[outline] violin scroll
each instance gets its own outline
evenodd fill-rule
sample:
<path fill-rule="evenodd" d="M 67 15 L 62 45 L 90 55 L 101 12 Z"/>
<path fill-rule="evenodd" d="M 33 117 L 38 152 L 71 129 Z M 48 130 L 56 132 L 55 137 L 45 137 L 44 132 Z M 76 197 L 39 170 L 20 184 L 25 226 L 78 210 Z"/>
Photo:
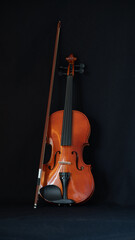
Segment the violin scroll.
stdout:
<path fill-rule="evenodd" d="M 75 71 L 76 73 L 80 73 L 80 74 L 84 73 L 85 64 L 81 63 L 77 65 L 74 64 L 74 62 L 78 59 L 72 55 L 74 54 L 70 54 L 69 57 L 66 58 L 66 60 L 67 60 L 69 64 L 68 67 L 66 67 L 60 66 L 59 69 L 59 73 L 58 71 L 59 76 L 65 75 L 69 76 L 70 75 L 74 76 Z M 65 71 L 66 69 L 66 73 Z"/>

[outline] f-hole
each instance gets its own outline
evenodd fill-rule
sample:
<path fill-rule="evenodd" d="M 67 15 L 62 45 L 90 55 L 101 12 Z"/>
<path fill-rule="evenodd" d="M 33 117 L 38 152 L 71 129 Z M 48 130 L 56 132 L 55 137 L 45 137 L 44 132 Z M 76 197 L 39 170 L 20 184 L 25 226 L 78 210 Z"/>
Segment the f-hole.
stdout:
<path fill-rule="evenodd" d="M 58 150 L 55 154 L 54 159 L 54 164 L 52 168 L 50 167 L 52 166 L 48 166 L 49 169 L 52 170 L 55 168 L 56 163 L 56 159 L 57 153 L 61 154 L 60 150 L 59 152 Z"/>
<path fill-rule="evenodd" d="M 79 169 L 78 164 L 78 153 L 76 151 L 72 151 L 72 154 L 74 154 L 75 152 L 76 156 L 76 168 L 80 171 L 84 169 L 84 167 L 82 165 Z"/>

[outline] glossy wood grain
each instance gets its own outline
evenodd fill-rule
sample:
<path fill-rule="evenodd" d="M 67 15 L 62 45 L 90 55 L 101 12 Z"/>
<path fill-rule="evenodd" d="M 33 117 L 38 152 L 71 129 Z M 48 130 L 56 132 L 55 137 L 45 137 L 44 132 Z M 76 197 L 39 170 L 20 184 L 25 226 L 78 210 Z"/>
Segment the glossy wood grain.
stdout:
<path fill-rule="evenodd" d="M 93 176 L 91 172 L 91 166 L 84 163 L 83 158 L 83 150 L 84 146 L 88 144 L 88 140 L 91 131 L 90 124 L 86 116 L 82 113 L 78 111 L 72 111 L 72 141 L 71 146 L 61 146 L 61 136 L 62 130 L 63 114 L 63 110 L 53 113 L 50 117 L 49 122 L 48 133 L 48 137 L 47 141 L 52 147 L 52 152 L 51 157 L 48 163 L 43 165 L 43 169 L 41 179 L 41 183 L 40 188 L 44 186 L 53 184 L 58 186 L 62 190 L 62 185 L 59 176 L 59 172 L 70 172 L 70 179 L 68 185 L 68 198 L 73 200 L 77 203 L 83 202 L 91 196 L 94 190 L 94 181 Z M 55 152 L 60 151 L 56 156 L 56 164 L 53 170 L 48 169 L 48 165 L 52 169 L 54 165 Z M 78 153 L 78 167 L 84 170 L 78 170 L 76 166 L 76 155 L 74 151 Z"/>

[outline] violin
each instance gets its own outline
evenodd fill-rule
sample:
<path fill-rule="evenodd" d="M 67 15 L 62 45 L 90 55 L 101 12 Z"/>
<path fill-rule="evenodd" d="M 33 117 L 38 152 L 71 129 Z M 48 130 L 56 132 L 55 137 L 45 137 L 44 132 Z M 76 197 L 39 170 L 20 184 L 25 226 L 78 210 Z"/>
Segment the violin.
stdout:
<path fill-rule="evenodd" d="M 51 144 L 51 155 L 50 160 L 46 163 L 42 165 L 42 171 L 43 172 L 39 171 L 38 186 L 37 190 L 39 195 L 46 201 L 52 203 L 60 205 L 70 205 L 79 203 L 84 202 L 89 199 L 92 195 L 94 191 L 94 179 L 91 170 L 91 165 L 84 164 L 83 157 L 83 150 L 85 146 L 89 144 L 88 141 L 91 131 L 91 127 L 88 119 L 81 111 L 72 110 L 72 88 L 74 76 L 75 68 L 75 61 L 78 59 L 71 54 L 66 59 L 68 63 L 67 72 L 67 78 L 65 100 L 64 110 L 57 111 L 51 114 L 48 119 L 48 123 L 46 139 L 46 143 Z M 37 198 L 35 198 L 34 208 L 36 208 L 37 202 Z M 41 166 L 38 168 L 41 169 Z"/>

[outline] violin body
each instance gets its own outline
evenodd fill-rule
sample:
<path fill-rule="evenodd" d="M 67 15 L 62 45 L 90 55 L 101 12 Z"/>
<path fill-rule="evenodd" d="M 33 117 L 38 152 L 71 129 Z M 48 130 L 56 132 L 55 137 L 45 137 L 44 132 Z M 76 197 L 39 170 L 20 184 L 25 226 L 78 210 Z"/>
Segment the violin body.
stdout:
<path fill-rule="evenodd" d="M 58 111 L 50 115 L 49 114 L 50 104 L 51 100 L 52 84 L 52 80 L 50 86 L 49 99 L 48 103 L 45 128 L 43 138 L 39 168 L 37 184 L 35 198 L 34 207 L 35 209 L 37 205 L 38 193 L 46 201 L 52 203 L 60 205 L 70 205 L 83 202 L 89 199 L 94 191 L 94 180 L 93 176 L 91 172 L 91 165 L 84 164 L 83 157 L 83 150 L 86 145 L 89 145 L 88 141 L 91 131 L 90 124 L 86 116 L 82 113 L 78 111 L 72 109 L 73 78 L 75 71 L 82 73 L 83 72 L 84 64 L 80 64 L 80 70 L 75 70 L 74 62 L 78 59 L 71 54 L 65 59 L 68 61 L 67 74 L 67 78 L 65 99 L 64 110 Z M 51 155 L 50 159 L 47 163 L 43 163 L 46 142 L 51 145 Z"/>
<path fill-rule="evenodd" d="M 94 181 L 93 176 L 91 172 L 91 165 L 84 164 L 83 157 L 83 150 L 84 146 L 88 145 L 88 139 L 90 135 L 91 131 L 90 124 L 86 116 L 82 113 L 78 111 L 72 110 L 72 132 L 71 143 L 70 145 L 62 146 L 61 142 L 62 132 L 63 119 L 64 111 L 62 110 L 54 113 L 49 117 L 49 123 L 47 137 L 47 143 L 51 144 L 52 148 L 51 156 L 49 161 L 47 164 L 43 164 L 43 168 L 41 177 L 40 188 L 41 188 L 47 185 L 53 185 L 58 186 L 62 193 L 63 191 L 62 183 L 59 176 L 59 174 L 62 172 L 70 173 L 70 176 L 67 187 L 67 198 L 72 200 L 76 203 L 83 202 L 90 198 L 94 190 Z"/>

